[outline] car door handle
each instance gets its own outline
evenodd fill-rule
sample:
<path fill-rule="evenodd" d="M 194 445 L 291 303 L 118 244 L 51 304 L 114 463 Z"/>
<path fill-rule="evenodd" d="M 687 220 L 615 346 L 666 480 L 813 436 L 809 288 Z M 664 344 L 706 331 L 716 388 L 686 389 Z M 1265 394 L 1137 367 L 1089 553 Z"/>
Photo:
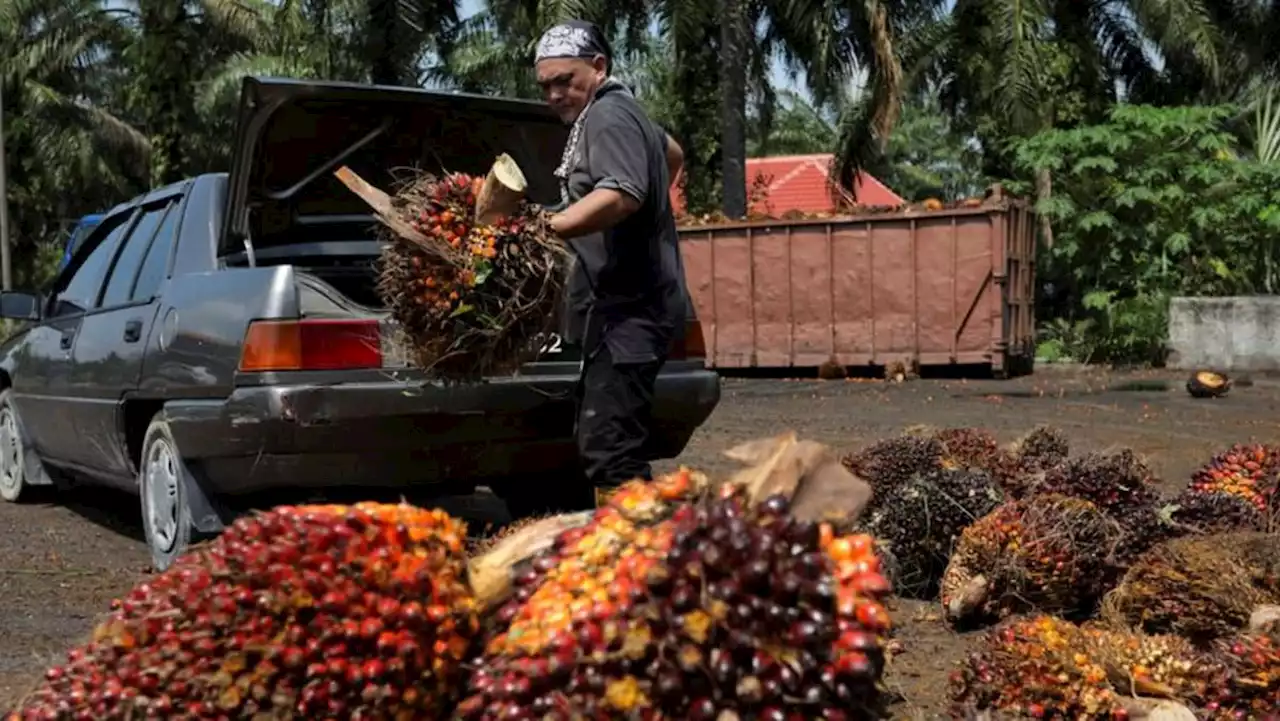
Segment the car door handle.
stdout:
<path fill-rule="evenodd" d="M 125 342 L 130 343 L 136 342 L 140 340 L 142 328 L 142 321 L 139 319 L 133 319 L 126 322 L 124 329 L 123 338 Z"/>
<path fill-rule="evenodd" d="M 74 333 L 70 332 L 64 332 L 60 339 L 60 349 L 65 350 L 70 350 L 72 347 L 74 337 Z"/>

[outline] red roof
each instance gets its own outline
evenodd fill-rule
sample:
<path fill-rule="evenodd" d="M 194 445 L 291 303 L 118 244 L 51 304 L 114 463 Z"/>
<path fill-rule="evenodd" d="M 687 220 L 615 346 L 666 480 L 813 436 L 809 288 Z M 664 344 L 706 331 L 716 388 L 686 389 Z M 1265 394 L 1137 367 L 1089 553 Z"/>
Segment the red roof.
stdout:
<path fill-rule="evenodd" d="M 752 214 L 779 216 L 789 211 L 798 211 L 806 213 L 830 213 L 835 211 L 835 201 L 828 183 L 829 171 L 834 156 L 830 154 L 779 156 L 746 159 L 746 169 L 748 197 L 756 197 L 748 212 Z M 871 175 L 860 171 L 855 182 L 856 206 L 898 206 L 907 202 Z M 672 208 L 678 216 L 684 212 L 683 194 L 678 186 L 671 191 Z"/>

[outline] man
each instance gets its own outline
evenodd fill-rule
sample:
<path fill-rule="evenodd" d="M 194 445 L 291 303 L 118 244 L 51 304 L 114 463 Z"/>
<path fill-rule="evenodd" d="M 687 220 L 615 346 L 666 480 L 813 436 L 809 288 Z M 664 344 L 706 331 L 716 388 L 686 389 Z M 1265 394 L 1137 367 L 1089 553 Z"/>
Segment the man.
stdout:
<path fill-rule="evenodd" d="M 549 29 L 536 47 L 537 80 L 550 106 L 571 129 L 557 174 L 561 184 L 562 206 L 550 219 L 552 230 L 567 240 L 577 256 L 569 287 L 571 324 L 578 327 L 584 354 L 577 419 L 577 446 L 585 473 L 597 496 L 634 478 L 651 479 L 651 469 L 645 455 L 655 380 L 685 319 L 687 295 L 668 190 L 682 163 L 681 148 L 645 114 L 628 88 L 611 76 L 611 49 L 598 27 L 588 22 L 570 21 Z"/>

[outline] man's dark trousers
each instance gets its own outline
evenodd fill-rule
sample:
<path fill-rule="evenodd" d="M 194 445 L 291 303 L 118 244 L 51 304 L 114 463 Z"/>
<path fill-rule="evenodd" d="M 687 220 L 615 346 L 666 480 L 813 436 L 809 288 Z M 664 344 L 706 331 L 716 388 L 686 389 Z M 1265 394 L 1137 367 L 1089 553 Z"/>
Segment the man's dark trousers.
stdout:
<path fill-rule="evenodd" d="M 665 359 L 659 358 L 643 362 L 617 362 L 605 343 L 601 343 L 585 360 L 581 381 L 577 420 L 577 439 L 579 454 L 586 478 L 597 491 L 608 491 L 633 479 L 652 480 L 652 471 L 647 455 L 655 383 Z"/>

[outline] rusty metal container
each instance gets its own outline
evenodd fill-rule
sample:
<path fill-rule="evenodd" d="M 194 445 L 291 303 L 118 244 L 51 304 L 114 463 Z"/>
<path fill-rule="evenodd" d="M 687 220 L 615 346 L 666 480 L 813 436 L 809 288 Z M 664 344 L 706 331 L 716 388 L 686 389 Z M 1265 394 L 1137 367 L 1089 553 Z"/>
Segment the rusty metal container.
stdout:
<path fill-rule="evenodd" d="M 706 336 L 708 366 L 724 369 L 814 367 L 830 361 L 846 366 L 864 366 L 913 361 L 923 366 L 983 363 L 999 376 L 1029 372 L 1034 355 L 1035 215 L 1024 201 L 996 198 L 979 206 L 933 211 L 917 210 L 824 220 L 773 221 L 680 228 L 680 238 L 688 285 Z"/>

